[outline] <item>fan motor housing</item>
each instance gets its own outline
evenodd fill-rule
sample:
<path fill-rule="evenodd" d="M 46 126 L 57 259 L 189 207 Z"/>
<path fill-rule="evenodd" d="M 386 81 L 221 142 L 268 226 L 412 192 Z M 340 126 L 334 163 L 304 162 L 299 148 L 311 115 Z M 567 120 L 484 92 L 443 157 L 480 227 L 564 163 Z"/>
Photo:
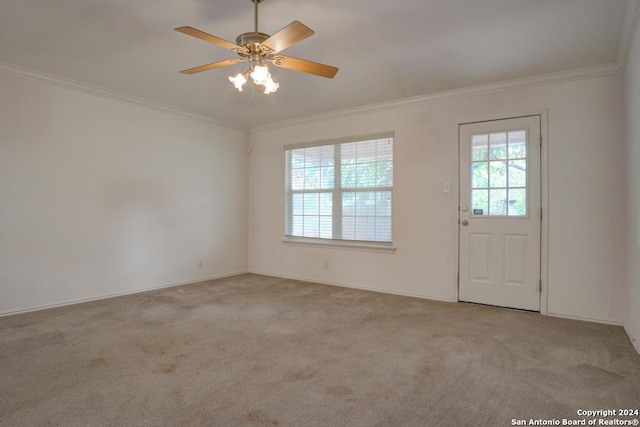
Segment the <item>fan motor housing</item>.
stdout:
<path fill-rule="evenodd" d="M 245 46 L 253 53 L 259 52 L 259 50 L 261 43 L 268 39 L 270 35 L 264 33 L 258 32 L 248 32 L 240 35 L 236 38 L 236 44 L 239 46 Z"/>

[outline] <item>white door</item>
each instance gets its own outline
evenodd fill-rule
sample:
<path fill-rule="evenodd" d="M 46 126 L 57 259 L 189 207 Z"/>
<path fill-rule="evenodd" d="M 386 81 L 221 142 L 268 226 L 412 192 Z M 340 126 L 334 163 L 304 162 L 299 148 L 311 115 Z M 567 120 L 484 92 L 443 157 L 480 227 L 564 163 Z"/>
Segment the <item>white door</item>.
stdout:
<path fill-rule="evenodd" d="M 541 228 L 540 157 L 541 145 L 540 116 L 525 117 L 460 125 L 459 132 L 460 179 L 459 208 L 459 300 L 536 311 L 540 311 L 540 250 Z"/>

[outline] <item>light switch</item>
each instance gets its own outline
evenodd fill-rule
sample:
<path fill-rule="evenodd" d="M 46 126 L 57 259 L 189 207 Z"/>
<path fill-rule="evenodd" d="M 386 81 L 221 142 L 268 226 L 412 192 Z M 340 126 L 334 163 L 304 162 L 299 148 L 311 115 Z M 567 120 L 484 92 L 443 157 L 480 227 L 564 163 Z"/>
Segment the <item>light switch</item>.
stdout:
<path fill-rule="evenodd" d="M 448 181 L 443 181 L 442 186 L 442 191 L 446 193 L 450 192 L 450 182 Z"/>

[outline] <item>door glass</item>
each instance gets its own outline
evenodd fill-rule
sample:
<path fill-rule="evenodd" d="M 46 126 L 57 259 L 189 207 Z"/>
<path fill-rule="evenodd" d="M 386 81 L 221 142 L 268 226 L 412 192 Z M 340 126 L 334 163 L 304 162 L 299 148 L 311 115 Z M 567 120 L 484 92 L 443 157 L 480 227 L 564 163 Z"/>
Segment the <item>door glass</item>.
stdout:
<path fill-rule="evenodd" d="M 526 188 L 510 188 L 508 191 L 508 216 L 522 216 L 526 215 Z"/>
<path fill-rule="evenodd" d="M 527 130 L 515 130 L 513 131 L 473 135 L 471 139 L 472 159 L 471 165 L 472 195 L 472 216 L 527 216 Z"/>
<path fill-rule="evenodd" d="M 472 161 L 484 161 L 488 160 L 488 137 L 487 133 L 482 135 L 476 135 L 472 136 Z"/>
<path fill-rule="evenodd" d="M 501 159 L 506 159 L 507 155 L 507 133 L 493 133 L 489 134 L 490 150 L 490 160 Z"/>
<path fill-rule="evenodd" d="M 493 161 L 489 162 L 490 182 L 490 188 L 507 188 L 507 163 L 503 160 L 501 161 Z"/>
<path fill-rule="evenodd" d="M 472 188 L 488 188 L 488 162 L 472 162 Z"/>
<path fill-rule="evenodd" d="M 488 212 L 488 207 L 489 195 L 487 189 L 473 189 L 472 192 L 472 213 L 475 215 L 486 215 Z"/>
<path fill-rule="evenodd" d="M 509 140 L 508 155 L 509 159 L 526 159 L 526 131 L 513 131 L 509 133 Z"/>
<path fill-rule="evenodd" d="M 502 216 L 507 215 L 507 193 L 506 189 L 493 189 L 489 191 L 490 205 L 489 215 L 496 216 Z"/>

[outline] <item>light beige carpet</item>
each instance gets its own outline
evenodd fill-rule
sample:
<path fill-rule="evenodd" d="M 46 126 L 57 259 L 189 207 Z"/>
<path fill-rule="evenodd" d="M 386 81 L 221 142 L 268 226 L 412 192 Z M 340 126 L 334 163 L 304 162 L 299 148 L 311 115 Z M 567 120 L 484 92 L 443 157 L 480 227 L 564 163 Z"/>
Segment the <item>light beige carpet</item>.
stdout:
<path fill-rule="evenodd" d="M 578 419 L 577 410 L 640 408 L 640 359 L 621 327 L 560 319 L 504 309 L 415 299 L 255 275 L 241 276 L 54 309 L 0 318 L 0 425 L 6 426 L 407 426 L 510 426 L 513 419 Z"/>

